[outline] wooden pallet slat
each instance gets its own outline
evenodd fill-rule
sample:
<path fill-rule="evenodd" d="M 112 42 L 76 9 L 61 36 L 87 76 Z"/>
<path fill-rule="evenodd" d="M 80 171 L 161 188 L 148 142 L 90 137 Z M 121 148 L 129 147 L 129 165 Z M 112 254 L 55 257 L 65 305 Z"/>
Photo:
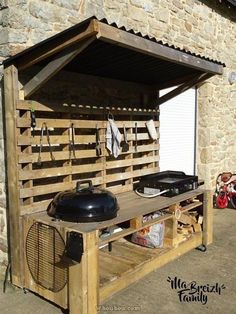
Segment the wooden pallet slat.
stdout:
<path fill-rule="evenodd" d="M 124 126 L 126 127 L 129 150 L 125 152 L 120 151 L 120 156 L 116 159 L 111 156 L 106 148 L 107 111 L 112 107 L 89 106 L 59 103 L 47 105 L 36 101 L 22 100 L 17 103 L 17 109 L 20 113 L 16 119 L 16 127 L 20 130 L 20 134 L 17 138 L 17 145 L 21 151 L 18 155 L 19 173 L 20 187 L 20 198 L 23 202 L 20 207 L 22 213 L 34 212 L 45 209 L 51 200 L 50 196 L 55 193 L 73 188 L 78 179 L 92 179 L 93 184 L 108 189 L 116 194 L 131 191 L 133 187 L 133 183 L 138 177 L 158 171 L 158 161 L 159 142 L 150 140 L 146 125 L 147 120 L 155 117 L 156 112 L 152 109 L 120 108 L 112 108 L 116 123 L 122 135 Z M 49 129 L 50 139 L 55 160 L 52 164 L 46 135 L 42 141 L 43 146 L 41 154 L 42 168 L 38 168 L 37 164 L 39 151 L 41 126 L 44 122 Z M 69 128 L 73 122 L 75 130 L 75 145 L 76 157 L 73 161 L 69 159 Z M 95 147 L 96 139 L 96 128 L 99 128 L 102 156 L 97 156 Z M 32 134 L 29 112 L 33 108 L 36 112 L 36 125 L 34 134 Z M 134 131 L 136 123 L 138 130 L 138 151 L 135 150 L 135 136 Z M 156 130 L 159 138 L 159 121 L 155 121 Z M 33 199 L 32 207 L 28 206 L 29 199 Z M 25 149 L 31 146 L 31 150 Z M 27 166 L 32 165 L 32 169 Z M 31 187 L 28 182 L 32 182 Z"/>
<path fill-rule="evenodd" d="M 93 172 L 102 170 L 104 165 L 100 164 L 83 164 L 85 165 L 73 166 L 68 166 L 52 168 L 48 168 L 36 170 L 20 170 L 19 173 L 19 179 L 22 180 L 27 180 L 41 178 L 57 177 L 64 176 L 70 174 L 76 174 Z"/>
<path fill-rule="evenodd" d="M 157 166 L 156 168 L 148 169 L 141 169 L 133 171 L 131 171 L 127 173 L 125 172 L 117 174 L 106 175 L 106 183 L 111 182 L 125 180 L 125 179 L 139 177 L 145 175 L 152 174 L 154 170 L 158 171 L 159 168 Z"/>
<path fill-rule="evenodd" d="M 154 156 L 148 157 L 144 156 L 140 158 L 129 159 L 114 161 L 112 161 L 106 162 L 106 169 L 113 169 L 125 167 L 132 165 L 139 165 L 146 164 L 154 162 L 156 162 L 159 160 L 158 156 Z"/>
<path fill-rule="evenodd" d="M 21 163 L 32 163 L 37 162 L 38 158 L 38 153 L 22 153 L 18 154 L 18 162 Z M 79 159 L 96 157 L 96 153 L 95 149 L 86 149 L 84 150 L 78 150 L 78 157 Z M 154 151 L 154 152 L 159 150 L 159 144 L 154 143 L 152 144 L 144 144 L 140 146 L 139 147 L 139 153 Z M 68 160 L 69 155 L 68 151 L 54 151 L 53 153 L 56 160 Z M 44 161 L 49 161 L 51 160 L 49 152 L 42 152 L 41 155 L 41 160 Z M 135 153 L 134 148 L 130 147 L 129 151 L 127 152 L 121 152 L 120 156 L 121 155 L 126 155 L 131 153 Z M 103 156 L 104 156 L 108 157 L 109 155 L 108 151 L 106 150 Z M 157 158 L 158 161 L 158 155 L 156 158 Z"/>
<path fill-rule="evenodd" d="M 106 128 L 106 123 L 105 126 L 103 121 L 90 120 L 76 119 L 57 119 L 41 118 L 37 118 L 36 121 L 36 126 L 39 127 L 44 123 L 46 123 L 48 127 L 53 128 L 67 128 L 69 127 L 71 123 L 73 123 L 75 128 L 82 129 L 93 128 L 95 129 L 96 127 L 101 128 Z M 122 121 L 116 121 L 116 124 L 118 128 L 123 128 L 124 124 L 126 128 L 134 128 L 135 126 L 135 121 L 124 120 Z M 28 118 L 22 118 L 22 117 L 17 119 L 17 127 L 19 127 L 23 128 L 27 127 L 27 128 L 31 126 L 31 120 Z M 146 121 L 137 121 L 137 126 L 140 128 L 146 128 Z M 159 128 L 159 122 L 155 120 L 155 126 Z"/>
<path fill-rule="evenodd" d="M 17 142 L 18 146 L 20 146 L 39 145 L 40 141 L 40 136 L 29 137 L 24 135 L 20 135 Z M 75 135 L 75 144 L 86 144 L 95 143 L 96 141 L 95 135 Z M 69 137 L 64 135 L 54 135 L 52 131 L 51 133 L 49 130 L 50 134 L 50 138 L 51 144 L 58 144 L 56 145 L 63 144 L 68 144 L 69 140 Z M 139 133 L 137 137 L 138 141 L 145 140 L 150 140 L 149 135 L 146 133 Z M 127 140 L 130 141 L 135 141 L 135 135 L 133 134 L 127 136 Z M 42 141 L 43 145 L 48 145 L 47 140 L 45 136 L 44 136 Z M 105 142 L 105 134 L 102 138 L 101 136 L 101 142 Z"/>
<path fill-rule="evenodd" d="M 25 198 L 40 195 L 44 195 L 48 194 L 55 193 L 71 189 L 75 187 L 77 181 L 74 181 L 70 182 L 66 182 L 51 184 L 47 184 L 30 188 L 24 188 L 20 189 L 20 198 Z M 87 179 L 92 179 L 94 185 L 97 185 L 102 184 L 102 178 L 96 177 L 98 178 L 89 178 Z"/>

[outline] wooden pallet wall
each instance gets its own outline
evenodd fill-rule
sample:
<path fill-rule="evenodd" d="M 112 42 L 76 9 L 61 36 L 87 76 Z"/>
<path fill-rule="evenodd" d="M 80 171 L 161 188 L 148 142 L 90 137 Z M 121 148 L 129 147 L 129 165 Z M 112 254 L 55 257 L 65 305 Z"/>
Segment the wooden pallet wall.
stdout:
<path fill-rule="evenodd" d="M 21 214 L 45 210 L 56 193 L 62 191 L 73 188 L 78 180 L 91 179 L 94 185 L 108 189 L 115 193 L 119 193 L 132 190 L 134 182 L 138 177 L 158 171 L 159 149 L 159 141 L 150 140 L 146 126 L 146 121 L 153 117 L 158 132 L 159 123 L 156 118 L 156 112 L 152 110 L 129 108 L 124 109 L 100 107 L 57 105 L 51 106 L 35 101 L 21 100 L 17 105 L 17 144 L 19 148 L 18 159 L 19 166 L 20 210 Z M 108 153 L 105 143 L 105 138 L 107 123 L 107 118 L 109 111 L 113 114 L 117 125 L 122 135 L 124 126 L 126 127 L 129 146 L 129 151 L 121 153 L 116 159 Z M 38 165 L 39 148 L 41 129 L 44 122 L 47 126 L 50 134 L 50 140 L 55 161 L 51 160 L 48 142 L 44 133 L 41 157 L 42 164 Z M 69 127 L 73 122 L 75 130 L 75 149 L 76 158 L 69 159 Z M 96 127 L 99 131 L 102 150 L 102 156 L 96 157 Z M 34 133 L 31 128 L 30 112 L 33 107 L 36 117 L 36 127 Z M 137 151 L 135 151 L 135 123 L 137 123 L 138 136 Z"/>

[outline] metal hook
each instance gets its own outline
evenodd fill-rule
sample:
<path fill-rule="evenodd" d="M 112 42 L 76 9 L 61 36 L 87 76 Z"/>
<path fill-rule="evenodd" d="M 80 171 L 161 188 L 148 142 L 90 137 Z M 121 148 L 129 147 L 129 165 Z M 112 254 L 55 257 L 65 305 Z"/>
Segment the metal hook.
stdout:
<path fill-rule="evenodd" d="M 109 110 L 108 115 L 108 119 L 110 119 L 114 120 L 114 116 L 113 115 Z"/>

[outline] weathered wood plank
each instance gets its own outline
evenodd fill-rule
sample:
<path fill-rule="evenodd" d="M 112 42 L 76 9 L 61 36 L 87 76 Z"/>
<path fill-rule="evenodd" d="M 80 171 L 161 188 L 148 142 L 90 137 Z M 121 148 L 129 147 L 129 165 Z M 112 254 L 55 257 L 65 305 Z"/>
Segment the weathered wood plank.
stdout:
<path fill-rule="evenodd" d="M 93 314 L 97 313 L 99 287 L 98 278 L 99 280 L 98 262 L 98 231 L 83 235 L 84 252 L 82 256 L 81 262 L 76 264 L 69 267 L 69 283 L 68 287 L 69 303 L 69 310 L 71 314 L 76 314 L 80 313 L 87 314 Z"/>
<path fill-rule="evenodd" d="M 46 210 L 49 204 L 52 200 L 51 197 L 50 199 L 38 202 L 34 202 L 33 204 L 25 204 L 20 206 L 20 212 L 21 216 L 22 216 L 33 213 L 37 212 L 41 212 Z"/>
<path fill-rule="evenodd" d="M 20 153 L 18 156 L 18 162 L 21 163 L 30 163 L 37 162 L 38 158 L 38 153 Z M 90 150 L 88 149 L 84 150 L 80 149 L 79 152 L 78 159 L 89 158 L 91 158 L 96 157 L 96 153 L 95 149 Z M 158 151 L 160 147 L 160 145 L 155 143 L 152 144 L 144 145 L 139 146 L 139 152 Z M 68 160 L 68 152 L 60 152 L 55 151 L 53 154 L 55 158 L 55 160 Z M 42 152 L 41 155 L 41 160 L 44 161 L 49 161 L 51 160 L 49 152 Z M 134 148 L 130 147 L 129 151 L 127 152 L 121 152 L 121 155 L 126 155 L 134 152 Z M 106 149 L 105 153 L 104 151 L 104 156 L 109 156 L 109 154 Z M 158 160 L 158 156 L 156 156 L 156 160 Z"/>
<path fill-rule="evenodd" d="M 19 91 L 18 90 L 18 74 L 17 69 L 13 66 L 8 66 L 4 71 L 4 83 L 5 105 L 6 129 L 6 136 L 7 170 L 8 192 L 8 210 L 10 249 L 11 269 L 11 276 L 13 284 L 19 286 L 23 286 L 23 267 L 22 263 L 23 259 L 22 244 L 22 235 L 20 221 L 19 191 L 18 189 L 19 183 L 17 161 L 17 142 L 16 119 L 16 108 L 18 100 Z"/>
<path fill-rule="evenodd" d="M 39 145 L 40 141 L 40 136 L 29 137 L 29 136 L 20 135 L 18 138 L 17 144 L 20 146 Z M 93 135 L 75 135 L 75 144 L 83 144 L 96 143 L 96 138 L 95 134 Z M 69 140 L 69 136 L 63 135 L 55 135 L 54 136 L 53 131 L 49 131 L 50 135 L 50 140 L 51 144 L 68 144 Z M 148 133 L 138 133 L 137 137 L 138 141 L 145 140 L 150 140 Z M 135 134 L 128 134 L 127 136 L 127 140 L 130 141 L 134 141 L 135 139 Z M 48 145 L 48 143 L 45 135 L 41 143 L 44 145 Z M 105 135 L 104 135 L 102 136 L 101 137 L 101 142 L 105 142 Z M 158 136 L 159 138 L 159 133 Z"/>
<path fill-rule="evenodd" d="M 199 207 L 201 204 L 202 206 L 202 202 L 198 201 L 200 202 L 197 202 L 191 203 L 187 205 L 182 207 L 181 210 L 182 213 L 184 213 L 192 209 Z"/>
<path fill-rule="evenodd" d="M 134 233 L 134 231 L 138 231 L 151 226 L 158 223 L 168 220 L 169 221 L 172 216 L 172 214 L 166 214 L 166 215 L 153 219 L 150 220 L 144 223 L 142 221 L 143 217 L 141 216 L 134 218 L 131 220 L 130 221 L 130 228 L 122 230 L 122 231 L 115 233 L 110 236 L 108 236 L 100 241 L 100 244 L 105 244 L 109 242 L 114 241 L 118 239 Z"/>
<path fill-rule="evenodd" d="M 152 87 L 156 90 L 161 90 L 167 88 L 174 87 L 184 83 L 185 82 L 191 80 L 193 78 L 193 74 L 188 75 L 182 76 L 172 80 L 168 80 L 168 82 L 158 83 L 160 84 L 154 84 Z"/>
<path fill-rule="evenodd" d="M 90 45 L 95 39 L 95 37 L 91 37 L 85 39 L 78 44 L 80 45 L 73 46 L 73 49 L 63 50 L 60 54 L 55 56 L 53 60 L 49 62 L 46 66 L 25 84 L 22 89 L 23 89 L 25 98 L 29 97 L 30 96 L 34 93 L 41 87 L 51 78 L 70 62 L 80 53 Z"/>
<path fill-rule="evenodd" d="M 62 183 L 48 184 L 36 186 L 31 188 L 21 188 L 20 191 L 20 198 L 32 197 L 32 196 L 48 194 L 66 190 L 71 188 L 75 186 L 75 182 L 70 183 L 68 182 L 64 182 Z M 153 170 L 155 173 L 155 168 L 148 168 L 146 169 L 142 169 L 131 172 L 125 173 L 127 172 L 117 174 L 107 175 L 106 174 L 105 181 L 106 183 L 111 182 L 123 180 L 128 179 L 126 178 L 137 177 L 153 173 Z M 103 178 L 101 177 L 96 177 L 92 179 L 94 185 L 98 185 L 103 183 Z M 92 178 L 87 178 L 90 179 Z"/>
<path fill-rule="evenodd" d="M 99 252 L 98 247 L 98 238 L 99 232 L 97 229 L 95 232 L 91 233 L 88 234 L 86 238 L 87 242 L 86 244 L 87 246 L 87 267 L 88 271 L 87 276 L 87 282 L 88 292 L 87 296 L 88 308 L 88 313 L 95 314 L 96 314 L 98 309 L 99 295 L 99 278 L 100 276 L 98 256 Z M 77 311 L 76 314 L 78 313 Z"/>
<path fill-rule="evenodd" d="M 76 174 L 93 172 L 102 170 L 103 169 L 103 165 L 98 163 L 94 164 L 87 164 L 76 166 L 77 165 L 53 168 L 33 170 L 19 170 L 19 180 L 30 180 L 40 178 L 46 178 L 63 176 L 71 174 Z"/>
<path fill-rule="evenodd" d="M 197 75 L 192 79 L 184 83 L 178 87 L 161 97 L 159 97 L 157 102 L 159 106 L 160 105 L 169 100 L 184 92 L 189 89 L 203 81 L 211 77 L 212 75 L 208 73 L 204 73 L 200 75 Z"/>
<path fill-rule="evenodd" d="M 71 123 L 73 123 L 75 128 L 84 129 L 96 129 L 97 126 L 100 129 L 106 129 L 107 125 L 107 123 L 104 124 L 104 121 L 97 120 L 69 119 L 52 119 L 48 118 L 44 117 L 46 118 L 37 118 L 36 121 L 36 128 L 40 128 L 43 123 L 46 123 L 49 128 L 62 128 L 64 129 L 70 127 Z M 140 128 L 146 128 L 146 121 L 133 121 L 122 119 L 122 121 L 117 120 L 115 123 L 116 123 L 117 127 L 122 128 L 123 130 L 124 124 L 126 128 L 134 128 L 135 126 L 135 122 L 137 122 L 137 127 Z M 31 126 L 31 120 L 27 118 L 17 118 L 17 127 L 23 128 L 27 128 Z M 159 121 L 154 121 L 155 125 L 155 127 L 159 127 L 160 124 Z"/>
<path fill-rule="evenodd" d="M 132 283 L 138 280 L 152 271 L 179 257 L 179 256 L 200 245 L 202 240 L 201 233 L 196 233 L 187 241 L 183 243 L 176 248 L 165 251 L 160 250 L 160 256 L 156 250 L 156 256 L 151 258 L 146 255 L 146 260 L 142 263 L 138 264 L 135 268 L 131 268 L 125 272 L 119 277 L 114 278 L 117 280 L 112 280 L 113 278 L 108 282 L 106 281 L 102 287 L 101 285 L 100 292 L 100 302 L 104 302 L 108 298 L 115 294 L 117 292 L 125 288 Z M 104 275 L 101 272 L 101 281 Z M 114 268 L 111 268 L 110 271 L 113 272 Z M 113 258 L 111 255 L 111 260 Z"/>
<path fill-rule="evenodd" d="M 18 61 L 18 69 L 21 70 L 28 68 L 33 65 L 49 57 L 54 54 L 55 54 L 80 41 L 86 38 L 93 36 L 97 34 L 97 31 L 93 21 L 91 21 L 86 28 L 82 32 L 78 32 L 75 34 L 71 35 L 65 32 L 62 36 L 52 43 L 51 42 L 47 42 L 47 44 L 39 46 L 37 50 L 35 48 L 29 55 L 29 53 L 22 56 L 21 57 Z"/>
<path fill-rule="evenodd" d="M 72 181 L 71 183 L 69 182 L 58 183 L 52 184 L 48 184 L 37 186 L 30 188 L 20 189 L 20 198 L 25 198 L 40 195 L 44 195 L 58 192 L 63 191 L 74 188 L 76 184 L 77 181 Z M 92 179 L 94 185 L 98 185 L 103 183 L 103 179 L 98 177 L 94 178 L 89 178 L 87 179 Z"/>
<path fill-rule="evenodd" d="M 146 169 L 141 169 L 128 172 L 122 172 L 117 174 L 113 174 L 109 175 L 107 174 L 105 178 L 105 182 L 111 182 L 123 180 L 127 179 L 141 176 L 149 174 L 153 174 L 151 173 L 155 172 L 155 168 L 148 168 Z"/>
<path fill-rule="evenodd" d="M 209 189 L 207 192 L 206 190 L 204 194 L 203 209 L 203 243 L 204 245 L 208 245 L 212 243 L 213 241 L 213 196 L 211 191 Z"/>
<path fill-rule="evenodd" d="M 145 157 L 129 159 L 112 161 L 106 162 L 106 169 L 114 169 L 123 167 L 127 167 L 133 165 L 140 165 L 154 162 L 158 162 L 159 158 L 158 156 L 153 156 L 149 157 L 143 156 Z"/>

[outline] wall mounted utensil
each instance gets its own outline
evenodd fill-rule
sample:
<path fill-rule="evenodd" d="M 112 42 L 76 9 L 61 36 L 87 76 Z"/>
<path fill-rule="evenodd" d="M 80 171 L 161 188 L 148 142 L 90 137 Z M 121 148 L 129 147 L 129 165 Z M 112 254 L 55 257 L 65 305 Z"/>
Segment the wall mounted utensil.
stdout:
<path fill-rule="evenodd" d="M 43 140 L 44 132 L 45 130 L 48 145 L 49 149 L 50 157 L 52 161 L 55 161 L 55 158 L 52 152 L 52 149 L 50 139 L 49 131 L 46 123 L 44 122 L 42 125 L 41 129 L 40 142 L 38 158 L 37 163 L 40 166 L 42 166 L 41 155 L 43 143 L 42 144 Z"/>
<path fill-rule="evenodd" d="M 123 128 L 124 132 L 123 130 L 124 134 L 124 141 L 122 147 L 122 152 L 125 152 L 129 151 L 129 145 L 127 139 L 127 134 L 125 126 Z"/>
<path fill-rule="evenodd" d="M 75 130 L 74 125 L 72 122 L 69 129 L 69 160 L 73 159 L 71 157 L 72 153 L 73 154 L 73 158 L 76 159 L 75 148 Z"/>
<path fill-rule="evenodd" d="M 102 154 L 100 139 L 100 135 L 99 132 L 98 125 L 96 125 L 96 154 L 99 158 Z"/>
<path fill-rule="evenodd" d="M 155 120 L 151 119 L 147 121 L 146 124 L 150 138 L 154 140 L 157 140 L 157 134 L 154 121 Z"/>

